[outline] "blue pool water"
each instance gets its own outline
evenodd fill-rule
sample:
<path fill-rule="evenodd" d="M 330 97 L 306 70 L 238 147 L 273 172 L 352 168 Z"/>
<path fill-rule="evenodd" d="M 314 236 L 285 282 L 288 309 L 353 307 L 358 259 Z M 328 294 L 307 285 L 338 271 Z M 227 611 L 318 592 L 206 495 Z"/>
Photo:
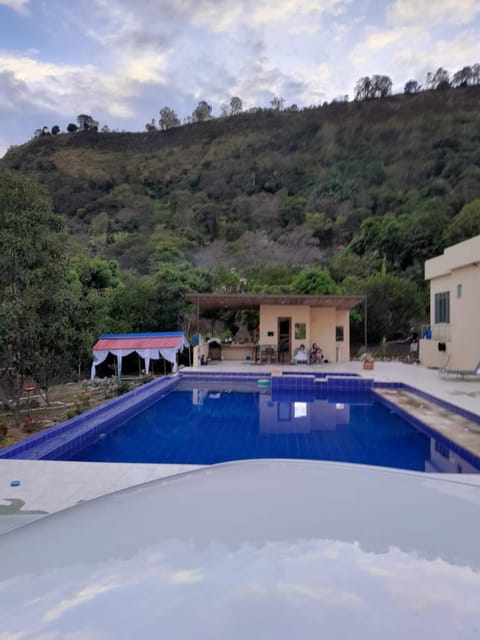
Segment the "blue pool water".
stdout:
<path fill-rule="evenodd" d="M 294 458 L 350 462 L 414 470 L 461 472 L 464 461 L 424 433 L 418 430 L 383 405 L 375 394 L 369 391 L 358 393 L 347 392 L 329 397 L 315 398 L 271 393 L 260 390 L 237 392 L 204 388 L 181 388 L 168 394 L 149 408 L 110 432 L 102 433 L 95 442 L 65 459 L 84 461 L 196 464 L 203 465 L 233 460 L 257 458 Z"/>

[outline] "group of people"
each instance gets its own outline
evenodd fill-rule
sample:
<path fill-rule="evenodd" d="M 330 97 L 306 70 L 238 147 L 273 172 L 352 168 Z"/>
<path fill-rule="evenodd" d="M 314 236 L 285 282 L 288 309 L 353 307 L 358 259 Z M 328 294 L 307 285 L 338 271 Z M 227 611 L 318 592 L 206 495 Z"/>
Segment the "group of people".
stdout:
<path fill-rule="evenodd" d="M 315 343 L 313 343 L 309 354 L 307 354 L 304 344 L 301 344 L 299 348 L 295 351 L 294 358 L 295 363 L 302 363 L 319 364 L 324 361 L 324 357 L 322 349 Z"/>

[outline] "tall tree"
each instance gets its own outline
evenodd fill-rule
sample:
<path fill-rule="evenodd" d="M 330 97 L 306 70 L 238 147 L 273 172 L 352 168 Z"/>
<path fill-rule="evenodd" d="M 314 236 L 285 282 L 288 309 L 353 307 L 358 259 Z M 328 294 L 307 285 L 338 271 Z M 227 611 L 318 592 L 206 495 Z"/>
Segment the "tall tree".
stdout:
<path fill-rule="evenodd" d="M 450 75 L 448 71 L 441 67 L 440 67 L 434 72 L 428 72 L 426 79 L 426 88 L 436 90 L 446 89 L 446 88 L 450 87 Z"/>
<path fill-rule="evenodd" d="M 480 198 L 477 198 L 464 206 L 458 214 L 452 219 L 445 232 L 445 240 L 447 245 L 459 243 L 480 234 Z"/>
<path fill-rule="evenodd" d="M 422 88 L 421 84 L 419 83 L 415 80 L 410 80 L 405 83 L 404 88 L 404 93 L 407 94 L 415 94 L 420 92 Z"/>
<path fill-rule="evenodd" d="M 270 102 L 272 108 L 279 111 L 282 110 L 285 102 L 284 98 L 279 96 L 275 96 Z"/>
<path fill-rule="evenodd" d="M 203 122 L 212 119 L 212 106 L 207 103 L 206 101 L 202 100 L 198 104 L 192 114 L 193 122 Z"/>
<path fill-rule="evenodd" d="M 361 100 L 386 97 L 391 95 L 393 83 L 389 76 L 383 75 L 374 75 L 371 77 L 363 77 L 358 80 L 355 89 L 355 100 Z"/>
<path fill-rule="evenodd" d="M 235 115 L 240 114 L 243 108 L 243 103 L 241 99 L 237 96 L 233 96 L 230 101 L 230 113 L 231 115 Z"/>
<path fill-rule="evenodd" d="M 465 66 L 460 70 L 455 73 L 452 79 L 452 86 L 454 87 L 467 86 L 472 83 L 472 78 L 473 74 L 471 66 Z"/>
<path fill-rule="evenodd" d="M 360 78 L 357 82 L 355 86 L 354 93 L 355 100 L 364 100 L 371 97 L 371 82 L 370 77 L 367 76 Z"/>
<path fill-rule="evenodd" d="M 166 106 L 160 110 L 159 126 L 160 125 L 161 130 L 165 130 L 180 126 L 181 122 L 174 110 Z M 151 122 L 154 124 L 154 121 Z"/>
<path fill-rule="evenodd" d="M 0 177 L 0 399 L 12 407 L 12 398 L 18 423 L 21 396 L 26 378 L 30 378 L 46 386 L 64 365 L 64 353 L 70 337 L 69 311 L 72 306 L 71 291 L 66 280 L 66 264 L 62 221 L 52 210 L 49 200 L 41 188 L 34 182 L 15 172 L 5 172 Z"/>

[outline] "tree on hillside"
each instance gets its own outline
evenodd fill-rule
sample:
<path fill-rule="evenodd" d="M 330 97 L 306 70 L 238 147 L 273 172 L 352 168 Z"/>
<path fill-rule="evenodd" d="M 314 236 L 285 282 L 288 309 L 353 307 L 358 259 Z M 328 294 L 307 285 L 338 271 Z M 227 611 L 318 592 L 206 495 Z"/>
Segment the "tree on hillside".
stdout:
<path fill-rule="evenodd" d="M 291 290 L 294 293 L 310 295 L 321 295 L 336 294 L 340 293 L 340 288 L 335 283 L 327 271 L 319 269 L 309 269 L 301 272 L 292 279 Z"/>
<path fill-rule="evenodd" d="M 451 86 L 456 87 L 460 87 L 471 86 L 475 85 L 480 84 L 480 64 L 477 63 L 472 66 L 465 66 L 460 70 L 455 73 L 453 77 L 451 82 Z"/>
<path fill-rule="evenodd" d="M 353 275 L 344 280 L 343 284 L 347 293 L 367 295 L 368 331 L 368 342 L 379 343 L 384 337 L 388 340 L 395 339 L 407 335 L 412 321 L 423 318 L 425 314 L 425 299 L 414 283 L 408 279 L 388 273 L 383 269 L 372 276 L 365 278 L 359 278 Z M 364 310 L 360 307 L 359 312 L 363 319 Z"/>
<path fill-rule="evenodd" d="M 445 241 L 446 245 L 450 245 L 458 243 L 480 234 L 480 197 L 464 206 L 461 210 L 453 219 L 450 223 L 445 232 Z"/>
<path fill-rule="evenodd" d="M 430 72 L 427 74 L 426 81 L 425 85 L 427 89 L 437 90 L 441 90 L 446 89 L 450 87 L 450 75 L 448 71 L 441 67 L 434 72 Z"/>
<path fill-rule="evenodd" d="M 389 76 L 376 74 L 371 77 L 366 76 L 359 79 L 356 84 L 355 89 L 355 100 L 361 100 L 379 98 L 383 98 L 391 95 L 393 83 Z"/>
<path fill-rule="evenodd" d="M 145 128 L 148 134 L 152 132 L 157 131 L 157 127 L 154 118 L 152 118 L 151 122 L 145 124 Z"/>
<path fill-rule="evenodd" d="M 359 101 L 364 100 L 370 97 L 371 86 L 371 82 L 370 77 L 364 76 L 359 79 L 356 84 L 354 90 L 354 98 Z"/>
<path fill-rule="evenodd" d="M 451 83 L 453 87 L 467 86 L 472 83 L 472 68 L 469 66 L 465 66 L 454 74 Z"/>
<path fill-rule="evenodd" d="M 159 123 L 161 130 L 167 130 L 181 125 L 181 122 L 174 110 L 166 106 L 160 110 L 160 114 Z"/>
<path fill-rule="evenodd" d="M 279 111 L 282 110 L 285 102 L 285 100 L 283 97 L 275 96 L 270 102 L 272 108 Z"/>
<path fill-rule="evenodd" d="M 422 88 L 421 84 L 419 83 L 415 80 L 410 80 L 405 83 L 404 88 L 404 93 L 407 94 L 415 94 L 420 92 Z"/>
<path fill-rule="evenodd" d="M 70 315 L 70 322 L 72 329 L 72 335 L 65 355 L 70 358 L 71 365 L 77 367 L 79 379 L 82 371 L 91 360 L 91 347 L 104 329 L 112 298 L 118 290 L 123 290 L 118 263 L 113 260 L 105 260 L 98 257 L 90 258 L 85 252 L 76 256 L 70 261 L 68 277 L 74 300 Z"/>
<path fill-rule="evenodd" d="M 53 213 L 48 199 L 43 191 L 37 184 L 17 173 L 7 172 L 0 175 L 0 400 L 15 410 L 17 424 L 19 420 L 20 400 L 26 380 L 33 380 L 48 388 L 51 381 L 65 366 L 65 352 L 70 339 L 69 313 L 72 306 L 72 298 L 66 276 L 65 245 L 61 218 Z"/>
<path fill-rule="evenodd" d="M 58 135 L 60 132 L 60 127 L 58 125 L 54 125 L 51 130 L 52 135 Z"/>
<path fill-rule="evenodd" d="M 480 84 L 480 65 L 479 63 L 475 63 L 472 67 L 471 83 L 472 85 L 476 85 Z"/>
<path fill-rule="evenodd" d="M 78 130 L 78 126 L 77 125 L 73 123 L 69 123 L 66 128 L 67 132 L 72 133 L 76 132 Z"/>
<path fill-rule="evenodd" d="M 242 99 L 236 96 L 233 96 L 230 101 L 230 115 L 237 115 L 242 112 L 243 106 L 243 104 Z"/>
<path fill-rule="evenodd" d="M 203 122 L 212 119 L 212 106 L 207 103 L 206 101 L 202 100 L 198 104 L 194 111 L 193 110 L 192 116 L 193 122 Z"/>

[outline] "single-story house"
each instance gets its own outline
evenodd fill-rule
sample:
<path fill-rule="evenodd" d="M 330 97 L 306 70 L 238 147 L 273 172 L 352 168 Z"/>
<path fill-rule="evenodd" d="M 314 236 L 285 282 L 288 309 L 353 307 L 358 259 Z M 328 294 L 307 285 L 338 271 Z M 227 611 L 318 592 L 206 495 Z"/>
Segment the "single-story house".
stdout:
<path fill-rule="evenodd" d="M 480 234 L 470 239 L 446 248 L 443 254 L 425 262 L 425 279 L 430 282 L 430 302 L 431 336 L 420 340 L 419 358 L 421 363 L 429 367 L 446 368 L 454 370 L 473 370 L 480 359 Z"/>
<path fill-rule="evenodd" d="M 296 350 L 303 344 L 308 351 L 315 342 L 323 351 L 324 357 L 331 362 L 346 362 L 350 360 L 350 309 L 366 301 L 364 296 L 345 295 L 259 294 L 208 294 L 193 293 L 185 295 L 187 300 L 197 306 L 198 318 L 203 311 L 215 309 L 242 310 L 257 310 L 259 314 L 259 327 L 256 339 L 244 344 L 227 344 L 222 346 L 222 360 L 242 360 L 249 358 L 266 362 L 290 362 Z"/>

